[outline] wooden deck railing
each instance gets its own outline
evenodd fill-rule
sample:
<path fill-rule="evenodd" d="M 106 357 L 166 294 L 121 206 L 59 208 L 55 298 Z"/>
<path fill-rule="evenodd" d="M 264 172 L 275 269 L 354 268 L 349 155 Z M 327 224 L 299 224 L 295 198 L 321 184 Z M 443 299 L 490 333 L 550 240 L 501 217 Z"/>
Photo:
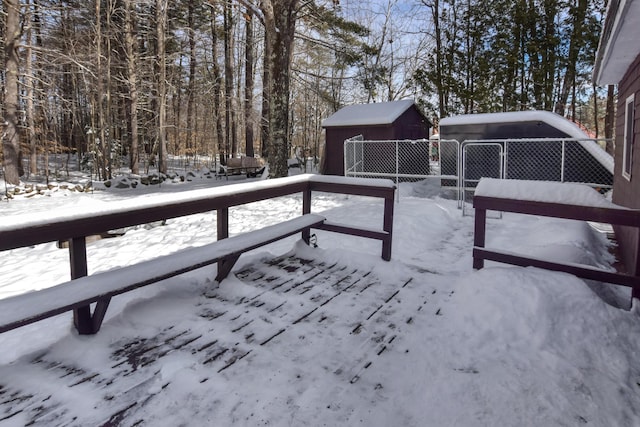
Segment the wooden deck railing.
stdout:
<path fill-rule="evenodd" d="M 86 268 L 85 237 L 95 235 L 112 230 L 206 212 L 217 211 L 217 239 L 227 238 L 229 234 L 229 208 L 250 203 L 298 193 L 303 195 L 303 214 L 311 212 L 312 192 L 324 192 L 375 197 L 384 199 L 384 220 L 381 232 L 374 232 L 367 228 L 345 226 L 329 228 L 349 234 L 382 240 L 382 257 L 388 261 L 391 256 L 391 249 L 395 185 L 390 180 L 331 177 L 307 174 L 293 177 L 237 184 L 207 189 L 173 193 L 169 203 L 166 195 L 144 197 L 118 202 L 110 202 L 107 207 L 88 208 L 82 212 L 66 209 L 48 212 L 44 220 L 41 215 L 20 215 L 4 217 L 0 225 L 0 251 L 58 241 L 70 241 L 71 268 Z"/>
<path fill-rule="evenodd" d="M 640 298 L 640 276 L 612 272 L 581 264 L 555 262 L 538 258 L 528 257 L 506 251 L 485 248 L 486 232 L 486 214 L 488 210 L 578 220 L 599 222 L 640 228 L 640 211 L 621 208 L 610 208 L 574 205 L 525 200 L 518 200 L 505 198 L 476 195 L 473 201 L 475 212 L 474 244 L 473 253 L 473 269 L 482 269 L 486 260 L 526 267 L 533 267 L 569 273 L 581 278 L 625 286 L 632 288 L 632 298 Z"/>
<path fill-rule="evenodd" d="M 4 217 L 0 227 L 0 251 L 7 250 L 55 241 L 69 241 L 71 280 L 80 279 L 88 275 L 86 248 L 86 237 L 121 228 L 211 211 L 217 211 L 217 240 L 229 238 L 229 208 L 254 202 L 298 193 L 302 194 L 302 216 L 310 217 L 313 192 L 324 192 L 375 197 L 384 199 L 384 217 L 381 229 L 340 224 L 324 221 L 313 221 L 313 225 L 302 226 L 302 237 L 308 244 L 311 228 L 376 239 L 382 241 L 382 259 L 391 260 L 395 185 L 391 181 L 310 175 L 301 175 L 295 177 L 276 179 L 225 186 L 209 189 L 173 193 L 170 200 L 164 195 L 138 198 L 119 202 L 110 202 L 107 207 L 100 206 L 89 208 L 81 212 L 65 209 L 47 212 L 46 217 L 36 214 Z M 108 298 L 104 298 L 104 304 L 97 306 L 96 311 L 102 312 L 91 314 L 89 305 L 73 306 L 75 323 L 79 330 L 86 329 L 88 333 L 95 333 L 108 306 Z M 8 330 L 59 312 L 67 307 L 64 301 L 60 301 L 59 306 L 39 315 L 13 321 L 4 329 Z M 225 273 L 218 277 L 225 277 L 239 256 L 237 249 L 218 258 L 218 270 Z M 259 242 L 245 245 L 250 249 L 275 240 L 257 230 Z M 156 276 L 136 281 L 131 288 L 158 281 Z M 123 284 L 121 289 L 109 289 L 107 297 L 126 291 L 130 288 Z M 189 266 L 182 266 L 180 271 L 163 274 L 167 277 L 189 270 Z M 277 239 L 293 233 L 286 230 L 278 233 Z M 98 324 L 92 326 L 93 318 L 98 319 Z"/>

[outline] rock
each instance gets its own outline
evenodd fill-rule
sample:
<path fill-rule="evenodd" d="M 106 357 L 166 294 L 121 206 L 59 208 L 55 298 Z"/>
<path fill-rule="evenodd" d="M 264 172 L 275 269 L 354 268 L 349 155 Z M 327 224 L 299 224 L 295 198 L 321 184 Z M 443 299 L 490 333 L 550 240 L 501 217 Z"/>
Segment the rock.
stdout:
<path fill-rule="evenodd" d="M 131 188 L 131 184 L 130 184 L 128 179 L 124 178 L 124 179 L 119 180 L 115 186 L 115 188 L 121 189 L 130 188 Z"/>

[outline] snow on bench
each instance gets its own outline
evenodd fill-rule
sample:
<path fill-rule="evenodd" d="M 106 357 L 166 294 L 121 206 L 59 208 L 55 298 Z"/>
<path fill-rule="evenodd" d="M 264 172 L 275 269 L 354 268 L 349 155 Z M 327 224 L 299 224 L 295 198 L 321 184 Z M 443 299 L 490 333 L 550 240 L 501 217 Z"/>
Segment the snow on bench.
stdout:
<path fill-rule="evenodd" d="M 88 333 L 95 333 L 99 330 L 111 297 L 193 270 L 218 262 L 217 282 L 223 280 L 229 273 L 242 253 L 249 251 L 303 231 L 319 226 L 326 220 L 322 215 L 306 214 L 288 221 L 218 241 L 204 246 L 186 249 L 164 256 L 132 265 L 71 280 L 46 289 L 15 296 L 0 300 L 0 333 L 14 329 L 52 316 L 83 307 L 88 307 L 92 303 L 97 303 L 94 313 L 90 317 L 91 325 L 79 325 L 76 319 L 76 327 Z"/>

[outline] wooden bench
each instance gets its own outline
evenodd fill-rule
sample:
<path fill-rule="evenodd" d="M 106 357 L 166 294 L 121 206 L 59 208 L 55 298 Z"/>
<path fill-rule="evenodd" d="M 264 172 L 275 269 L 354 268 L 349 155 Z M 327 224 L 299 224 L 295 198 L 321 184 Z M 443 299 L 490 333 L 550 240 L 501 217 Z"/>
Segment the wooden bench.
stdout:
<path fill-rule="evenodd" d="M 7 331 L 72 310 L 86 309 L 85 315 L 74 315 L 75 326 L 81 334 L 95 334 L 100 328 L 111 299 L 114 296 L 218 262 L 218 269 L 216 280 L 220 281 L 227 277 L 241 254 L 300 232 L 306 232 L 323 224 L 326 218 L 315 214 L 306 214 L 288 221 L 225 239 L 199 247 L 186 249 L 164 256 L 132 265 L 71 280 L 49 288 L 0 300 L 0 333 Z M 88 312 L 90 303 L 96 303 L 93 313 Z"/>
<path fill-rule="evenodd" d="M 233 167 L 221 166 L 216 176 L 219 180 L 224 176 L 227 181 L 229 176 L 237 175 L 241 175 L 245 174 L 247 178 L 256 177 L 260 170 L 265 168 L 262 166 L 243 166 Z"/>

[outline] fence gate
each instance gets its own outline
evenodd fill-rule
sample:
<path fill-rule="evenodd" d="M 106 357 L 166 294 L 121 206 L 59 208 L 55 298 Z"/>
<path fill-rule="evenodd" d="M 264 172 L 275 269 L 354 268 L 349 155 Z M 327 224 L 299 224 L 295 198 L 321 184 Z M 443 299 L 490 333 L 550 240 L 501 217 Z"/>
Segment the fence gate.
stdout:
<path fill-rule="evenodd" d="M 464 216 L 468 204 L 472 203 L 474 191 L 481 178 L 496 178 L 500 179 L 504 178 L 504 156 L 503 147 L 500 143 L 494 142 L 465 142 L 461 144 L 462 160 L 462 166 L 460 170 L 459 199 Z"/>
<path fill-rule="evenodd" d="M 362 136 L 358 136 L 344 141 L 344 163 L 345 176 L 394 179 L 395 183 L 416 181 L 428 179 L 441 179 L 441 185 L 454 189 L 458 188 L 459 142 L 454 140 L 436 141 L 423 139 L 419 140 L 385 140 L 379 141 L 373 140 L 363 141 Z"/>
<path fill-rule="evenodd" d="M 537 180 L 580 183 L 605 191 L 613 187 L 613 159 L 601 149 L 596 140 L 538 138 L 536 139 L 474 140 L 466 140 L 461 144 L 462 162 L 460 184 L 460 196 L 464 213 L 471 203 L 475 187 L 481 177 L 505 179 Z"/>

